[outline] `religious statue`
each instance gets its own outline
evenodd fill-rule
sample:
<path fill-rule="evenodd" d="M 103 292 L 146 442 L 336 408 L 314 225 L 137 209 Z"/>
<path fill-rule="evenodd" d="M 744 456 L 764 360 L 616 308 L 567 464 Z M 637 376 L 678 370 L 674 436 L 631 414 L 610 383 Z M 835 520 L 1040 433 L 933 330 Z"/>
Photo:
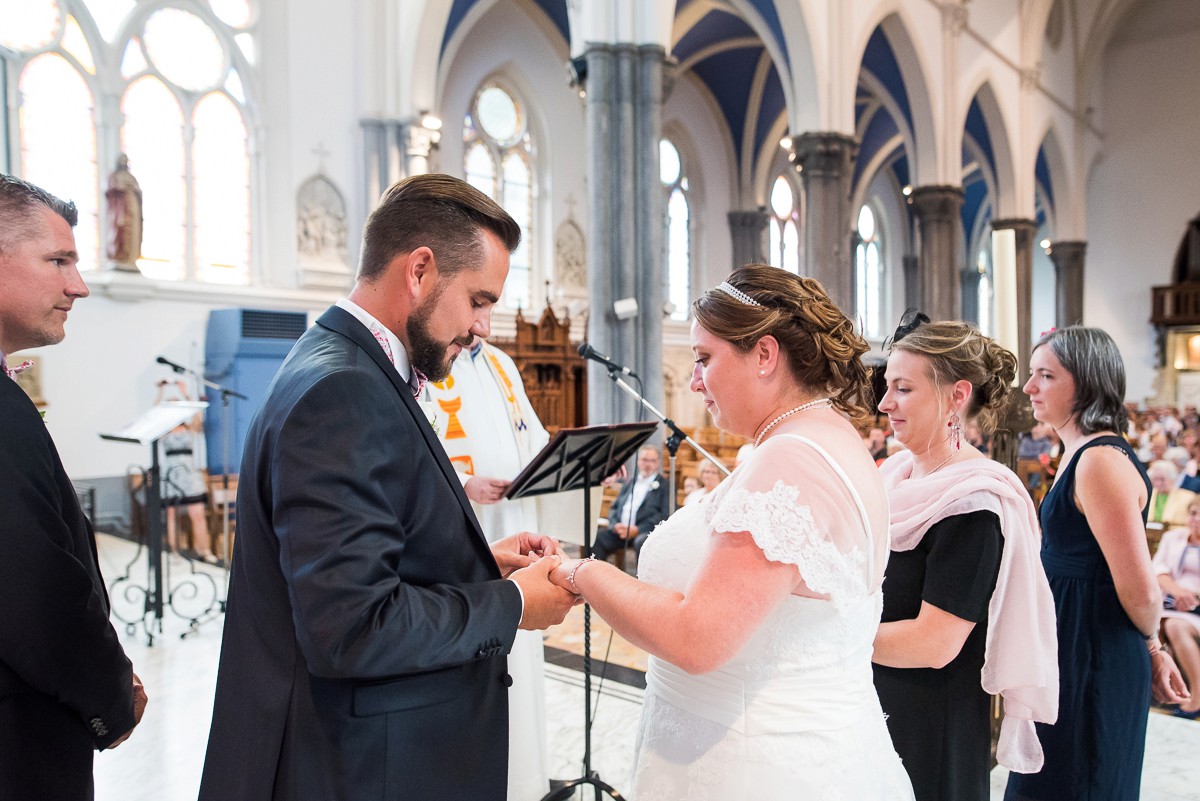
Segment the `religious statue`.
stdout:
<path fill-rule="evenodd" d="M 109 227 L 109 235 L 106 242 L 106 254 L 115 269 L 137 271 L 136 261 L 141 257 L 143 226 L 142 193 L 139 183 L 128 169 L 129 160 L 126 154 L 120 153 L 117 163 L 117 168 L 109 177 L 105 194 Z"/>

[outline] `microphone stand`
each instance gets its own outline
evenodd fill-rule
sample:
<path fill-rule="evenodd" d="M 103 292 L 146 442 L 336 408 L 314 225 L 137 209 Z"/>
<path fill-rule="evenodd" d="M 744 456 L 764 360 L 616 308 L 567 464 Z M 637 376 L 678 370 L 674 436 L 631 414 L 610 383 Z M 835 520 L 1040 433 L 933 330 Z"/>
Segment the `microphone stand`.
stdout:
<path fill-rule="evenodd" d="M 669 487 L 669 509 L 672 514 L 676 507 L 676 455 L 681 444 L 686 441 L 696 452 L 715 464 L 727 476 L 731 471 L 720 461 L 689 436 L 672 420 L 654 406 L 640 393 L 623 380 L 618 369 L 610 367 L 607 376 L 620 388 L 662 422 L 671 433 L 665 442 L 669 456 L 669 471 L 668 475 Z"/>

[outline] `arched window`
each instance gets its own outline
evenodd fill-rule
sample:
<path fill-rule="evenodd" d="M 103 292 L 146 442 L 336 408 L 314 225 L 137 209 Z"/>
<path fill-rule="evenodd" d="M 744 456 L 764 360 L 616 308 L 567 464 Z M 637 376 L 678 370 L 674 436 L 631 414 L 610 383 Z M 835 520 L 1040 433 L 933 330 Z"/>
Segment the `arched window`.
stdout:
<path fill-rule="evenodd" d="M 669 140 L 660 140 L 660 178 L 666 194 L 665 238 L 666 290 L 667 301 L 672 308 L 670 316 L 672 320 L 683 321 L 688 319 L 691 299 L 691 271 L 690 210 L 687 196 L 688 182 L 678 150 Z"/>
<path fill-rule="evenodd" d="M 525 110 L 513 93 L 494 82 L 487 82 L 477 91 L 464 122 L 464 173 L 467 181 L 497 201 L 522 228 L 521 244 L 510 258 L 510 271 L 504 288 L 503 303 L 510 308 L 530 308 L 532 292 L 535 189 L 532 146 Z"/>
<path fill-rule="evenodd" d="M 108 230 L 103 200 L 105 176 L 115 168 L 117 152 L 125 152 L 143 193 L 142 272 L 150 278 L 246 284 L 250 281 L 251 177 L 244 79 L 254 60 L 255 3 L 250 0 L 196 0 L 186 10 L 167 0 L 21 0 L 0 27 L 0 41 L 13 55 L 0 55 L 4 69 L 19 75 L 18 126 L 21 144 L 20 175 L 77 204 L 81 213 L 76 238 L 81 254 L 81 269 L 92 269 L 105 258 L 101 232 Z M 96 131 L 108 129 L 119 135 L 103 148 L 98 152 Z"/>
<path fill-rule="evenodd" d="M 858 242 L 855 257 L 857 284 L 856 291 L 857 309 L 867 337 L 881 337 L 882 313 L 882 299 L 883 241 L 876 214 L 870 205 L 864 204 L 859 211 L 856 229 Z"/>
<path fill-rule="evenodd" d="M 984 335 L 991 336 L 993 332 L 993 290 L 991 276 L 990 237 L 985 237 L 986 244 L 981 246 L 977 255 L 976 266 L 979 273 L 979 280 L 977 290 L 978 314 L 978 327 Z"/>
<path fill-rule="evenodd" d="M 793 184 L 783 175 L 779 175 L 773 183 L 770 196 L 770 207 L 769 236 L 770 242 L 769 261 L 773 266 L 780 267 L 796 274 L 800 273 L 800 241 L 799 230 L 800 210 Z"/>

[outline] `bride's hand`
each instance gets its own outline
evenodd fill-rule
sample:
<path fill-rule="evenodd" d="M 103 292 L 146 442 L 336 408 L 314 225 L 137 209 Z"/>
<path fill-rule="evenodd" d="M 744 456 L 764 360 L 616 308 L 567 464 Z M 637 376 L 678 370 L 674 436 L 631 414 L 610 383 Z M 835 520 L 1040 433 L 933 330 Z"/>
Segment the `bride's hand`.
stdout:
<path fill-rule="evenodd" d="M 581 560 L 575 559 L 565 559 L 549 573 L 549 577 L 552 583 L 572 594 L 578 595 L 576 588 L 571 585 L 569 578 L 571 571 Z"/>

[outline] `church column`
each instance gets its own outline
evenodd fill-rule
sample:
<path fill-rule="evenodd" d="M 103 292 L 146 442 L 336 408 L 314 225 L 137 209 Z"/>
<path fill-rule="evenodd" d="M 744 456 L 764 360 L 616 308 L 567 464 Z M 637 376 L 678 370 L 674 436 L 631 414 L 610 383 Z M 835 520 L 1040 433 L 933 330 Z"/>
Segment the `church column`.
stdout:
<path fill-rule="evenodd" d="M 977 268 L 969 266 L 961 272 L 961 319 L 979 324 L 979 311 L 978 293 L 981 275 Z"/>
<path fill-rule="evenodd" d="M 728 213 L 732 243 L 732 270 L 750 263 L 767 263 L 767 258 L 764 252 L 763 243 L 765 232 L 769 224 L 769 215 L 765 209 L 732 211 Z"/>
<path fill-rule="evenodd" d="M 993 274 L 996 303 L 996 337 L 1004 346 L 1013 350 L 1018 362 L 1018 382 L 1027 376 L 1032 345 L 1031 327 L 1032 279 L 1033 249 L 1037 232 L 1037 220 L 1023 218 L 993 219 L 990 226 L 995 234 L 1012 231 L 1011 271 L 1004 267 L 1008 260 L 1007 245 L 1003 245 L 993 237 Z M 1006 337 L 1002 335 L 1010 326 L 1012 332 Z"/>
<path fill-rule="evenodd" d="M 951 320 L 960 318 L 961 306 L 961 282 L 959 266 L 962 228 L 961 213 L 963 194 L 961 187 L 944 185 L 915 187 L 909 198 L 916 220 L 919 239 L 919 263 L 920 309 L 934 320 Z"/>
<path fill-rule="evenodd" d="M 845 311 L 852 313 L 855 305 L 852 254 L 849 246 L 851 229 L 850 187 L 858 144 L 852 136 L 833 132 L 807 132 L 793 138 L 792 146 L 805 191 L 805 262 L 801 272 L 820 281 L 833 301 Z"/>
<path fill-rule="evenodd" d="M 409 176 L 431 172 L 431 156 L 440 141 L 440 129 L 431 126 L 432 120 L 363 119 L 360 123 L 363 132 L 366 209 L 374 210 L 383 192 L 395 182 Z"/>
<path fill-rule="evenodd" d="M 665 273 L 663 238 L 665 200 L 659 177 L 659 142 L 662 131 L 662 104 L 668 78 L 665 51 L 659 45 L 590 44 L 586 52 L 586 120 L 588 131 L 590 229 L 588 283 L 591 298 L 588 322 L 588 338 L 595 348 L 639 374 L 646 399 L 661 410 L 664 394 L 662 339 Z M 619 422 L 638 419 L 641 407 L 608 380 L 602 367 L 591 365 L 588 384 L 588 416 L 591 423 Z M 615 311 L 614 302 L 635 300 L 638 308 L 631 316 Z"/>
<path fill-rule="evenodd" d="M 1083 324 L 1083 278 L 1086 248 L 1086 241 L 1060 241 L 1051 243 L 1049 255 L 1055 267 L 1056 275 L 1056 327 Z"/>

